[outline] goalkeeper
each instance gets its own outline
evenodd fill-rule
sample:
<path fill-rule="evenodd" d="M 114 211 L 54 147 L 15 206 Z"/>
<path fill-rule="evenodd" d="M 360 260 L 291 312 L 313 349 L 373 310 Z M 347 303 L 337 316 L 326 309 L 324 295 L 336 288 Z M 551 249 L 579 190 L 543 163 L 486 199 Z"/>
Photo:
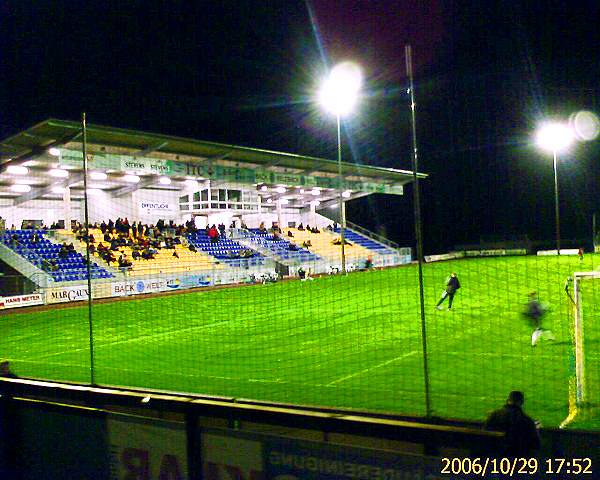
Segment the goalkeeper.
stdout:
<path fill-rule="evenodd" d="M 544 338 L 550 340 L 555 340 L 553 333 L 548 329 L 544 329 L 542 326 L 542 320 L 547 311 L 546 307 L 542 305 L 537 297 L 537 293 L 534 291 L 529 294 L 529 300 L 526 307 L 525 316 L 529 318 L 535 329 L 532 335 L 531 340 L 532 346 L 536 346 L 540 339 Z"/>

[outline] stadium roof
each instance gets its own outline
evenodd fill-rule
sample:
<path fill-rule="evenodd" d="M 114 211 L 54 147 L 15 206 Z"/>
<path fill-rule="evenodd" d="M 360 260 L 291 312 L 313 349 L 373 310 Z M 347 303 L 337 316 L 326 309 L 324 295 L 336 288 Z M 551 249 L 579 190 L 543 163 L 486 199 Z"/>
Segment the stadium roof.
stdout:
<path fill-rule="evenodd" d="M 335 160 L 199 140 L 119 128 L 87 124 L 87 139 L 89 152 L 101 154 L 130 155 L 132 159 L 141 157 L 176 161 L 180 165 L 223 164 L 240 168 L 259 169 L 295 175 L 337 178 L 338 164 Z M 49 155 L 49 148 L 81 149 L 81 122 L 48 119 L 1 141 L 0 146 L 0 195 L 11 196 L 15 194 L 3 195 L 11 183 L 5 170 L 11 165 L 25 165 L 35 171 L 40 180 L 38 187 L 49 189 L 55 180 L 44 174 L 58 166 L 56 158 Z M 386 187 L 386 191 L 391 191 L 395 188 L 401 192 L 402 185 L 412 182 L 414 174 L 410 171 L 342 162 L 343 177 L 352 181 Z M 108 188 L 118 188 L 119 172 L 114 172 L 109 180 L 113 182 Z M 82 186 L 73 182 L 70 186 L 76 189 Z M 426 178 L 427 174 L 419 173 L 419 178 Z M 377 189 L 370 192 L 384 191 Z M 43 182 L 43 176 L 48 180 Z"/>

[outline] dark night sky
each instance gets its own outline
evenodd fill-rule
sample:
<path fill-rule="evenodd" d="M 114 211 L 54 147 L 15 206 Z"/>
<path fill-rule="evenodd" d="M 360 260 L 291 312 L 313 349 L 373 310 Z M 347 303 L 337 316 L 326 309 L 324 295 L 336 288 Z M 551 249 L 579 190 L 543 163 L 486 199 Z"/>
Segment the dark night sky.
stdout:
<path fill-rule="evenodd" d="M 566 117 L 582 108 L 600 113 L 600 38 L 597 27 L 600 11 L 598 1 L 495 1 L 420 0 L 204 1 L 189 2 L 115 1 L 0 1 L 0 134 L 3 138 L 48 117 L 78 119 L 85 109 L 90 122 L 331 158 L 335 157 L 335 120 L 320 112 L 312 100 L 316 83 L 327 62 L 351 59 L 362 65 L 366 78 L 364 96 L 356 113 L 345 123 L 344 160 L 410 170 L 410 131 L 404 63 L 404 44 L 412 44 L 416 69 L 417 114 L 420 169 L 431 176 L 421 184 L 426 253 L 440 252 L 460 243 L 477 242 L 481 236 L 527 234 L 533 239 L 553 240 L 553 176 L 551 158 L 531 146 L 531 133 L 542 116 Z M 563 238 L 590 238 L 591 216 L 597 209 L 600 174 L 600 140 L 577 146 L 561 157 L 559 173 Z M 388 236 L 404 245 L 413 243 L 412 189 L 408 188 L 404 197 L 376 196 L 349 204 L 349 219 L 369 228 L 386 230 Z"/>

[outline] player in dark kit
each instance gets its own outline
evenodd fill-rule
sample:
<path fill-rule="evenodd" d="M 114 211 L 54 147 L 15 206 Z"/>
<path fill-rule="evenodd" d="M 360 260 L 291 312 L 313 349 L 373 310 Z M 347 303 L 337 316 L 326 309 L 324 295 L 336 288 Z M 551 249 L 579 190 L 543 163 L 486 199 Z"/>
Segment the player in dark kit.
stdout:
<path fill-rule="evenodd" d="M 545 338 L 549 340 L 556 340 L 553 334 L 550 330 L 542 328 L 542 319 L 545 314 L 547 309 L 541 304 L 537 297 L 537 293 L 532 291 L 529 295 L 529 301 L 526 308 L 525 316 L 529 318 L 535 328 L 531 338 L 532 346 L 536 346 L 540 339 Z"/>
<path fill-rule="evenodd" d="M 446 282 L 446 288 L 436 306 L 437 311 L 442 309 L 441 305 L 448 296 L 449 301 L 448 306 L 448 310 L 450 310 L 452 306 L 454 296 L 456 292 L 460 287 L 460 283 L 458 279 L 457 274 L 453 272 L 448 278 Z"/>

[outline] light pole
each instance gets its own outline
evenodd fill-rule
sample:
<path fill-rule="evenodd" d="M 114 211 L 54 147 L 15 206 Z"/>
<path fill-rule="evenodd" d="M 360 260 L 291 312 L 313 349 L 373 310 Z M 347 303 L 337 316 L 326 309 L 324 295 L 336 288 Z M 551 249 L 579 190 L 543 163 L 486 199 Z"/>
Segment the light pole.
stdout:
<path fill-rule="evenodd" d="M 556 234 L 556 244 L 557 254 L 560 255 L 560 226 L 559 203 L 558 178 L 557 167 L 557 159 L 558 153 L 565 150 L 573 142 L 574 138 L 573 132 L 568 125 L 560 123 L 548 123 L 541 126 L 538 131 L 536 137 L 536 142 L 539 147 L 547 151 L 551 151 L 553 155 L 554 179 L 555 220 Z"/>
<path fill-rule="evenodd" d="M 346 274 L 345 243 L 345 232 L 346 224 L 345 205 L 343 197 L 343 182 L 341 136 L 341 117 L 348 115 L 352 110 L 358 100 L 358 96 L 362 82 L 362 76 L 360 68 L 355 64 L 351 62 L 344 62 L 337 65 L 330 71 L 329 75 L 322 85 L 319 92 L 319 101 L 326 110 L 336 116 L 337 124 L 337 147 L 339 203 L 340 219 L 341 261 L 341 269 L 343 274 Z"/>

